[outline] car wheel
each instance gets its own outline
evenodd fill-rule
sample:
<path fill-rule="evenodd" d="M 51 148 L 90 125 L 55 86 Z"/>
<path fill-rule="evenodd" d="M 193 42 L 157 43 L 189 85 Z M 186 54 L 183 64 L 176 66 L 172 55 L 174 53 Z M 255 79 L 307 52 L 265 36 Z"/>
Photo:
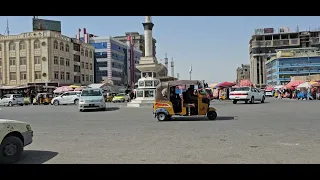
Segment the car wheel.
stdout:
<path fill-rule="evenodd" d="M 237 104 L 237 100 L 233 100 L 233 104 Z"/>
<path fill-rule="evenodd" d="M 21 157 L 23 152 L 23 143 L 18 137 L 12 136 L 10 136 L 5 138 L 0 146 L 0 163 L 9 164 L 14 163 L 20 160 Z"/>
<path fill-rule="evenodd" d="M 79 101 L 78 99 L 75 99 L 74 102 L 75 105 L 78 105 Z"/>
<path fill-rule="evenodd" d="M 209 120 L 215 120 L 217 117 L 217 112 L 215 111 L 209 111 L 208 113 L 207 111 L 207 116 Z"/>
<path fill-rule="evenodd" d="M 266 102 L 265 101 L 265 97 L 263 95 L 261 102 L 262 103 Z"/>
<path fill-rule="evenodd" d="M 157 116 L 158 121 L 163 121 L 167 120 L 168 117 L 167 116 L 165 113 L 158 113 Z"/>
<path fill-rule="evenodd" d="M 78 111 L 83 112 L 84 112 L 84 109 L 81 109 Z"/>
<path fill-rule="evenodd" d="M 248 102 L 248 100 L 246 100 L 245 103 L 246 105 Z"/>
<path fill-rule="evenodd" d="M 24 106 L 24 104 L 19 104 L 20 106 Z"/>
<path fill-rule="evenodd" d="M 252 95 L 250 102 L 252 104 L 254 104 L 254 97 Z"/>
<path fill-rule="evenodd" d="M 11 106 L 9 107 L 13 106 L 12 102 L 10 102 L 9 101 L 8 106 Z"/>
<path fill-rule="evenodd" d="M 56 100 L 52 103 L 56 106 L 58 106 L 59 105 L 59 101 L 57 100 Z"/>

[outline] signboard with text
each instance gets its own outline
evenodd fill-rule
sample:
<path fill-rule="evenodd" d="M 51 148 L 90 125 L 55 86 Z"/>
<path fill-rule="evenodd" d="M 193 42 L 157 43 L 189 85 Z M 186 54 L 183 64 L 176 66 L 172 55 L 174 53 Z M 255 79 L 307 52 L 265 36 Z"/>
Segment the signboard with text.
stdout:
<path fill-rule="evenodd" d="M 274 33 L 274 28 L 264 28 L 264 34 L 269 34 Z"/>
<path fill-rule="evenodd" d="M 282 27 L 279 29 L 279 33 L 289 33 L 290 31 L 289 27 Z"/>
<path fill-rule="evenodd" d="M 33 19 L 33 31 L 45 30 L 49 30 L 59 32 L 61 32 L 61 21 L 57 21 L 41 19 Z"/>
<path fill-rule="evenodd" d="M 260 29 L 256 29 L 254 30 L 255 34 L 256 35 L 260 35 L 264 34 L 264 29 L 262 28 L 258 28 Z"/>

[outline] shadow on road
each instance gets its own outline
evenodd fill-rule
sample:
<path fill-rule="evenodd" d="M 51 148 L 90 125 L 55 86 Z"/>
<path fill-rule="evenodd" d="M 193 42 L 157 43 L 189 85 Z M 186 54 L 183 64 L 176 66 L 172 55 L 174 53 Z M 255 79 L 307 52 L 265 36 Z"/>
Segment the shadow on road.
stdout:
<path fill-rule="evenodd" d="M 252 104 L 261 104 L 261 105 L 270 103 L 271 102 L 266 102 L 262 103 L 260 102 L 256 102 Z M 242 106 L 242 104 L 251 105 L 251 103 L 246 103 L 242 102 L 244 103 L 240 102 L 241 103 L 238 102 L 237 104 L 241 104 Z"/>
<path fill-rule="evenodd" d="M 25 150 L 23 154 L 22 160 L 17 163 L 18 164 L 42 164 L 48 161 L 58 155 L 58 153 L 57 152 L 47 151 L 29 150 Z"/>
<path fill-rule="evenodd" d="M 118 107 L 106 107 L 105 111 L 115 111 L 121 109 Z M 93 109 L 91 110 L 85 110 L 85 112 L 92 112 L 103 111 L 101 110 L 97 110 Z"/>
<path fill-rule="evenodd" d="M 200 116 L 196 117 L 173 117 L 172 120 L 163 121 L 163 122 L 178 121 L 217 121 L 234 120 L 238 120 L 238 117 L 232 116 L 219 116 L 214 120 L 209 120 L 207 117 L 203 116 Z"/>

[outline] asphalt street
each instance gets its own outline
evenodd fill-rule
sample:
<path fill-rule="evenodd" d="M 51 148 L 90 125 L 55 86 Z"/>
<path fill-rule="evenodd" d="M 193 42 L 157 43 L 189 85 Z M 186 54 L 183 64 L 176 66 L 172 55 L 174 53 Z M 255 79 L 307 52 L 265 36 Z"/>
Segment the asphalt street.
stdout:
<path fill-rule="evenodd" d="M 23 159 L 20 163 L 37 164 L 46 163 L 50 164 L 83 163 L 280 163 L 320 163 L 320 124 L 319 109 L 320 101 L 301 101 L 285 99 L 281 100 L 270 98 L 263 104 L 245 104 L 239 103 L 235 105 L 230 101 L 222 102 L 213 102 L 212 106 L 216 107 L 218 111 L 218 119 L 212 122 L 203 117 L 189 118 L 177 118 L 172 121 L 164 122 L 158 122 L 153 116 L 151 108 L 129 108 L 122 104 L 108 104 L 108 111 L 79 112 L 75 105 L 59 106 L 41 106 L 3 107 L 0 113 L 0 118 L 19 120 L 30 123 L 34 131 L 34 142 L 26 147 Z"/>

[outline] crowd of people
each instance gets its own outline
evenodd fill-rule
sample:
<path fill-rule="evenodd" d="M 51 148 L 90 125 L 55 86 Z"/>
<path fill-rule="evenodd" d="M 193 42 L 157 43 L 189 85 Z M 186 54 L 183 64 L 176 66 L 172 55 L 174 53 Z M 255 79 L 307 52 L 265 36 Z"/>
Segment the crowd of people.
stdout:
<path fill-rule="evenodd" d="M 282 98 L 286 98 L 302 100 L 304 99 L 309 100 L 320 100 L 320 88 L 314 87 L 306 87 L 308 88 L 294 89 L 295 90 L 287 89 L 280 89 L 276 90 L 277 92 L 277 98 L 282 99 Z M 275 91 L 274 94 L 276 93 Z"/>

